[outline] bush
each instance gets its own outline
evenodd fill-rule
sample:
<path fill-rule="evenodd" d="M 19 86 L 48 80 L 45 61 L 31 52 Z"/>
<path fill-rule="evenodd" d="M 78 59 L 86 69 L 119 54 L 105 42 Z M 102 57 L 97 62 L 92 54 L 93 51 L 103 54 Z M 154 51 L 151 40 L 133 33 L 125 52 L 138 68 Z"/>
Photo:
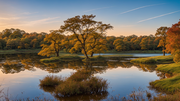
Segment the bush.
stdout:
<path fill-rule="evenodd" d="M 55 92 L 56 94 L 69 95 L 87 94 L 100 93 L 98 92 L 106 91 L 106 90 L 108 87 L 107 81 L 102 79 L 103 78 L 91 77 L 90 79 L 79 82 L 73 81 L 74 80 L 70 81 L 71 80 L 65 81 L 65 82 L 61 84 L 56 87 Z"/>
<path fill-rule="evenodd" d="M 55 76 L 51 75 L 52 76 L 48 75 L 50 76 L 46 76 L 44 79 L 40 80 L 40 86 L 55 86 L 60 84 L 63 83 L 62 77 Z"/>

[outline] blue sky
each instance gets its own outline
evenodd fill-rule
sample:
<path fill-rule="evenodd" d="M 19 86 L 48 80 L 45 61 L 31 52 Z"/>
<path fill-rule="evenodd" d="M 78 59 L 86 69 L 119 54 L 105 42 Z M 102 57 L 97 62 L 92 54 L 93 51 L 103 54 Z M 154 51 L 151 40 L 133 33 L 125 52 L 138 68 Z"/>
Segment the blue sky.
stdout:
<path fill-rule="evenodd" d="M 134 34 L 139 36 L 142 35 L 148 35 L 152 34 L 154 35 L 157 29 L 162 26 L 166 26 L 170 27 L 174 24 L 178 22 L 180 18 L 180 0 L 0 0 L 0 31 L 1 31 L 7 28 L 18 28 L 30 33 L 31 32 L 48 32 L 51 30 L 55 30 L 60 28 L 60 25 L 63 25 L 63 21 L 69 18 L 73 17 L 77 15 L 82 15 L 86 14 L 87 15 L 92 14 L 96 15 L 95 20 L 100 21 L 104 23 L 110 24 L 114 27 L 113 30 L 109 30 L 107 33 L 108 36 L 115 35 L 113 36 L 118 36 L 122 35 L 126 36 Z"/>

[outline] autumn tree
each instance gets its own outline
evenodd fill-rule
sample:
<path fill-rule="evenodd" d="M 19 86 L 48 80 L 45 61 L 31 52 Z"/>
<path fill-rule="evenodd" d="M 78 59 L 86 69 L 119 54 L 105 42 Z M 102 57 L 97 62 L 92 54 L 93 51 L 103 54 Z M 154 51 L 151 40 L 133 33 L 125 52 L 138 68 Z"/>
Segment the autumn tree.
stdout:
<path fill-rule="evenodd" d="M 163 55 L 164 56 L 165 56 L 165 52 L 166 40 L 167 34 L 166 34 L 169 28 L 167 27 L 162 27 L 158 28 L 156 33 L 155 36 L 159 39 L 160 39 L 158 46 L 158 47 L 162 47 Z"/>
<path fill-rule="evenodd" d="M 125 45 L 123 41 L 123 39 L 116 39 L 113 44 L 114 45 L 116 50 L 119 51 L 124 51 L 126 49 Z"/>
<path fill-rule="evenodd" d="M 106 36 L 107 46 L 108 50 L 113 50 L 115 48 L 113 44 L 114 42 L 115 39 L 116 41 L 116 37 L 114 36 Z"/>
<path fill-rule="evenodd" d="M 140 43 L 141 49 L 142 50 L 147 50 L 149 48 L 147 47 L 148 41 L 148 37 L 144 37 L 144 39 L 143 37 Z"/>
<path fill-rule="evenodd" d="M 88 47 L 87 49 L 88 42 L 87 42 L 89 37 L 95 32 L 97 33 L 101 33 L 101 34 L 106 32 L 108 29 L 112 29 L 112 26 L 109 24 L 104 24 L 101 22 L 96 21 L 94 20 L 95 16 L 96 15 L 83 15 L 82 17 L 78 16 L 73 17 L 68 19 L 64 21 L 64 25 L 61 26 L 61 30 L 62 28 L 63 30 L 64 31 L 72 33 L 74 37 L 75 37 L 77 41 L 80 46 L 78 47 L 80 47 L 82 51 L 81 52 L 87 57 L 85 58 L 89 58 L 88 55 Z"/>
<path fill-rule="evenodd" d="M 56 56 L 59 56 L 59 51 L 63 49 L 64 45 L 64 42 L 62 40 L 64 39 L 64 35 L 60 34 L 62 33 L 58 31 L 60 30 L 55 30 L 53 31 L 49 34 L 45 36 L 44 41 L 46 41 L 51 44 L 42 44 L 42 50 L 37 54 L 39 55 L 46 56 L 50 56 L 52 54 L 56 54 Z"/>
<path fill-rule="evenodd" d="M 175 63 L 180 62 L 180 21 L 177 23 L 172 25 L 171 29 L 170 27 L 169 30 L 167 32 L 167 40 L 166 51 L 168 52 L 172 52 L 170 53 L 174 54 L 174 61 L 177 62 Z"/>

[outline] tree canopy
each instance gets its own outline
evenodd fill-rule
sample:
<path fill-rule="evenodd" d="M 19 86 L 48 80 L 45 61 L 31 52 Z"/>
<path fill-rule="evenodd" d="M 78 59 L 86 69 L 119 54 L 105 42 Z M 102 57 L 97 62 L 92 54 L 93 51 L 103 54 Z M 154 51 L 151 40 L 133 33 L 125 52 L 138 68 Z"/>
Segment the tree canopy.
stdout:
<path fill-rule="evenodd" d="M 170 53 L 174 54 L 174 61 L 176 62 L 180 62 L 180 21 L 177 23 L 172 25 L 172 28 L 171 26 L 167 32 L 167 40 L 166 51 L 168 52 L 172 52 Z"/>
<path fill-rule="evenodd" d="M 51 34 L 46 35 L 46 37 L 44 39 L 45 42 L 46 40 L 47 44 L 42 44 L 42 50 L 37 54 L 40 55 L 45 56 L 49 56 L 53 54 L 56 54 L 56 56 L 59 56 L 59 51 L 63 49 L 64 46 L 66 41 L 62 40 L 64 39 L 64 35 L 63 35 L 58 31 L 60 30 L 55 30 L 50 33 Z"/>
<path fill-rule="evenodd" d="M 88 56 L 88 52 L 90 48 L 87 48 L 90 46 L 88 40 L 89 42 L 88 38 L 94 38 L 96 37 L 92 37 L 95 32 L 98 36 L 99 33 L 100 35 L 105 33 L 108 29 L 112 29 L 113 27 L 109 24 L 104 24 L 101 22 L 99 22 L 94 20 L 95 16 L 96 15 L 82 15 L 82 17 L 78 16 L 73 17 L 68 19 L 64 21 L 64 25 L 61 26 L 61 29 L 64 31 L 72 33 L 74 37 L 75 38 L 78 45 L 78 47 L 82 48 L 81 49 L 81 52 L 87 57 L 85 58 L 89 58 Z M 75 48 L 73 49 L 78 49 L 76 48 Z M 92 51 L 91 53 L 93 53 Z"/>
<path fill-rule="evenodd" d="M 162 47 L 163 51 L 162 49 L 163 53 L 163 56 L 165 56 L 165 52 L 166 40 L 167 34 L 166 34 L 169 28 L 167 27 L 161 27 L 157 29 L 157 31 L 155 35 L 159 40 L 160 38 L 160 41 L 158 45 L 158 47 Z"/>

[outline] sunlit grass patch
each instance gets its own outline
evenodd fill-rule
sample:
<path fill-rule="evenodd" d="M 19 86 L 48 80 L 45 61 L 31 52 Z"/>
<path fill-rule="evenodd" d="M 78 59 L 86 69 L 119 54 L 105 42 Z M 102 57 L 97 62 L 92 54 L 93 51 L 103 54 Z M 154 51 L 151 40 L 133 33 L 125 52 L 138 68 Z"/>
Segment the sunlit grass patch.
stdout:
<path fill-rule="evenodd" d="M 140 63 L 165 63 L 169 62 L 172 63 L 173 61 L 173 56 L 171 55 L 167 55 L 169 56 L 156 56 L 152 57 L 140 58 L 134 59 L 129 62 Z"/>
<path fill-rule="evenodd" d="M 179 73 L 180 73 L 180 61 L 179 63 L 165 64 L 157 65 L 159 66 L 155 69 L 162 72 L 169 73 L 175 75 Z"/>
<path fill-rule="evenodd" d="M 174 76 L 173 77 L 164 79 L 158 80 L 151 82 L 150 81 L 150 85 L 154 88 L 158 89 L 158 90 L 167 92 L 168 93 L 174 93 L 180 90 L 180 74 Z"/>

